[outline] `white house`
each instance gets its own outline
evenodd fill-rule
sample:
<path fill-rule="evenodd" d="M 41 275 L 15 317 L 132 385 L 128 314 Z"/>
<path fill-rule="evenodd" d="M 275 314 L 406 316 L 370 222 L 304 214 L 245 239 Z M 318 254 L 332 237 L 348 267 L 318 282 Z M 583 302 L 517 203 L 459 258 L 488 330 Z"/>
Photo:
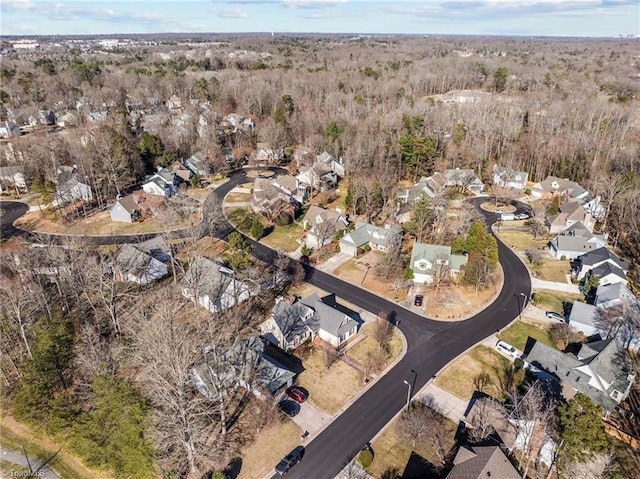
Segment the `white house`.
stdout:
<path fill-rule="evenodd" d="M 0 168 L 0 192 L 3 192 L 9 188 L 15 189 L 16 193 L 27 190 L 25 178 L 23 174 L 22 167 L 18 166 L 5 166 Z"/>
<path fill-rule="evenodd" d="M 493 169 L 493 184 L 501 188 L 514 190 L 520 192 L 524 191 L 527 185 L 528 177 L 528 172 L 521 171 L 517 171 L 509 167 L 506 167 L 495 165 Z"/>
<path fill-rule="evenodd" d="M 110 216 L 112 221 L 119 222 L 131 223 L 141 216 L 141 208 L 135 200 L 132 194 L 121 198 L 118 198 L 110 210 Z"/>
<path fill-rule="evenodd" d="M 181 282 L 182 294 L 211 312 L 221 312 L 245 301 L 251 296 L 249 285 L 237 279 L 233 271 L 214 261 L 199 255 L 190 265 Z"/>
<path fill-rule="evenodd" d="M 117 253 L 114 264 L 116 276 L 121 282 L 132 282 L 141 285 L 147 285 L 168 275 L 168 269 L 166 262 L 171 259 L 168 244 L 158 237 L 141 243 L 135 244 L 124 244 Z"/>
<path fill-rule="evenodd" d="M 432 245 L 415 242 L 413 246 L 410 267 L 413 272 L 413 280 L 417 283 L 432 283 L 437 274 L 442 273 L 454 277 L 460 274 L 462 267 L 466 264 L 467 260 L 466 256 L 452 254 L 450 246 Z"/>
<path fill-rule="evenodd" d="M 345 231 L 349 223 L 346 217 L 340 213 L 335 212 L 312 205 L 308 210 L 303 219 L 303 227 L 306 231 L 306 245 L 310 248 L 321 248 L 330 243 L 336 234 L 340 231 Z"/>
<path fill-rule="evenodd" d="M 591 251 L 578 257 L 577 260 L 578 265 L 576 269 L 576 276 L 578 280 L 582 280 L 595 268 L 599 267 L 605 263 L 609 263 L 626 274 L 629 269 L 629 265 L 621 260 L 615 253 L 612 252 L 605 246 Z"/>
<path fill-rule="evenodd" d="M 478 193 L 484 189 L 484 184 L 478 177 L 472 169 L 463 169 L 457 168 L 455 169 L 451 169 L 445 170 L 444 176 L 446 181 L 446 186 L 455 186 L 463 188 L 468 191 Z"/>
<path fill-rule="evenodd" d="M 556 259 L 574 259 L 589 252 L 606 246 L 606 239 L 601 235 L 595 235 L 588 230 L 579 220 L 554 238 L 549 244 L 549 249 L 552 256 Z"/>
<path fill-rule="evenodd" d="M 146 193 L 153 195 L 169 197 L 175 194 L 175 189 L 176 177 L 172 172 L 164 168 L 159 168 L 157 172 L 153 176 L 149 177 L 145 183 L 143 183 L 142 188 Z"/>
<path fill-rule="evenodd" d="M 73 166 L 62 166 L 58 168 L 58 172 L 56 192 L 56 201 L 60 204 L 66 203 L 78 200 L 89 201 L 93 200 L 93 195 L 91 187 L 87 178 L 79 174 L 75 165 Z"/>
<path fill-rule="evenodd" d="M 387 225 L 380 227 L 363 222 L 358 222 L 355 226 L 354 230 L 347 233 L 339 240 L 340 252 L 356 257 L 358 254 L 358 249 L 363 247 L 368 244 L 371 248 L 379 251 L 386 252 L 391 244 L 399 244 L 402 239 L 402 229 L 396 225 Z"/>

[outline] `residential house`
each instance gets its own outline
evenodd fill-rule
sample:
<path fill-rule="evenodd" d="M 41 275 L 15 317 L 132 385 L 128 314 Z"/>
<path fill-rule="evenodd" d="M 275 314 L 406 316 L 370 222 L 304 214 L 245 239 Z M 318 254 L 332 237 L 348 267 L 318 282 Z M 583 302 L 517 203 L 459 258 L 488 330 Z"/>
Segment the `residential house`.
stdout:
<path fill-rule="evenodd" d="M 292 186 L 292 183 L 286 179 L 279 179 L 280 183 L 275 180 L 263 178 L 257 178 L 254 183 L 251 205 L 252 210 L 256 213 L 263 215 L 269 218 L 274 218 L 282 214 L 286 214 L 293 218 L 295 218 L 301 208 L 301 199 L 305 197 L 304 192 L 300 194 L 296 188 L 290 189 L 282 185 Z M 295 183 L 295 178 L 289 177 L 293 179 Z"/>
<path fill-rule="evenodd" d="M 210 173 L 210 169 L 207 158 L 203 152 L 197 152 L 183 162 L 187 168 L 192 171 L 194 175 L 206 176 Z"/>
<path fill-rule="evenodd" d="M 57 122 L 60 127 L 66 128 L 71 127 L 78 126 L 79 122 L 78 116 L 72 112 L 68 111 L 58 117 Z"/>
<path fill-rule="evenodd" d="M 589 232 L 592 232 L 595 225 L 595 220 L 591 214 L 577 201 L 571 201 L 560 206 L 558 214 L 549 216 L 546 219 L 546 223 L 550 233 L 560 233 L 577 222 L 581 222 Z"/>
<path fill-rule="evenodd" d="M 309 185 L 312 190 L 321 192 L 336 188 L 339 180 L 338 176 L 326 163 L 315 162 L 311 167 L 299 167 L 299 173 L 296 177 L 300 184 Z"/>
<path fill-rule="evenodd" d="M 458 168 L 445 170 L 444 174 L 446 186 L 454 186 L 463 188 L 468 191 L 475 193 L 479 193 L 484 190 L 484 184 L 478 177 L 472 169 L 463 169 Z"/>
<path fill-rule="evenodd" d="M 332 155 L 325 151 L 317 156 L 316 162 L 325 165 L 340 178 L 344 178 L 345 174 L 344 162 L 342 158 L 336 159 Z"/>
<path fill-rule="evenodd" d="M 50 125 L 55 125 L 56 121 L 55 113 L 53 111 L 49 110 L 39 110 L 38 113 L 38 121 L 41 125 L 52 126 Z"/>
<path fill-rule="evenodd" d="M 140 285 L 147 285 L 168 275 L 168 268 L 166 262 L 171 259 L 170 251 L 169 247 L 162 238 L 156 237 L 144 242 L 133 244 L 123 244 L 117 254 L 114 263 L 116 277 L 119 281 L 136 283 Z"/>
<path fill-rule="evenodd" d="M 199 392 L 210 400 L 215 401 L 218 397 L 219 391 L 229 391 L 237 387 L 242 387 L 250 391 L 258 398 L 265 400 L 270 397 L 278 397 L 286 388 L 292 384 L 296 373 L 286 368 L 265 352 L 263 340 L 256 336 L 238 340 L 235 344 L 224 348 L 215 348 L 207 345 L 203 347 L 203 359 L 193 366 L 190 372 L 190 376 Z"/>
<path fill-rule="evenodd" d="M 417 283 L 432 283 L 437 275 L 442 274 L 453 277 L 459 275 L 463 267 L 467 261 L 467 257 L 462 255 L 456 255 L 451 253 L 451 247 L 439 245 L 432 245 L 415 242 L 413 248 L 411 257 L 410 266 L 413 272 L 413 281 Z"/>
<path fill-rule="evenodd" d="M 189 182 L 192 176 L 193 176 L 193 172 L 188 168 L 181 163 L 176 161 L 177 162 L 172 163 L 169 168 L 171 172 L 175 175 L 175 183 L 185 182 Z"/>
<path fill-rule="evenodd" d="M 588 230 L 579 220 L 557 236 L 549 243 L 549 248 L 550 252 L 555 259 L 574 259 L 587 253 L 606 246 L 606 239 L 601 235 L 595 235 Z"/>
<path fill-rule="evenodd" d="M 173 110 L 178 110 L 182 108 L 182 99 L 175 95 L 173 95 L 166 101 L 166 105 L 168 109 Z"/>
<path fill-rule="evenodd" d="M 272 183 L 274 187 L 280 190 L 287 195 L 294 198 L 298 202 L 301 204 L 311 195 L 311 189 L 309 185 L 301 184 L 299 180 L 295 176 L 289 175 L 283 175 L 285 176 L 280 176 L 274 179 Z"/>
<path fill-rule="evenodd" d="M 286 350 L 293 349 L 309 339 L 319 337 L 338 349 L 348 340 L 356 334 L 361 323 L 354 318 L 355 313 L 338 304 L 333 294 L 321 298 L 315 293 L 307 297 L 291 303 L 281 300 L 276 303 L 271 317 L 260 326 L 261 331 L 267 340 Z"/>
<path fill-rule="evenodd" d="M 4 166 L 0 168 L 0 193 L 4 192 L 10 188 L 15 189 L 16 193 L 24 192 L 28 191 L 22 167 L 20 166 Z"/>
<path fill-rule="evenodd" d="M 403 231 L 398 225 L 387 225 L 380 227 L 360 221 L 356 223 L 354 230 L 347 233 L 339 240 L 340 251 L 354 257 L 358 256 L 358 249 L 362 248 L 367 245 L 376 250 L 386 252 L 390 245 L 395 244 L 399 244 L 402 240 Z"/>
<path fill-rule="evenodd" d="M 337 233 L 346 230 L 349 223 L 345 215 L 318 207 L 312 204 L 309 208 L 303 219 L 302 223 L 306 233 L 306 245 L 310 248 L 321 248 L 330 243 Z"/>
<path fill-rule="evenodd" d="M 258 143 L 257 145 L 256 162 L 259 164 L 276 164 L 284 159 L 284 148 L 275 148 L 270 147 L 267 143 Z"/>
<path fill-rule="evenodd" d="M 601 247 L 582 255 L 577 258 L 576 276 L 579 281 L 585 279 L 592 270 L 606 263 L 610 264 L 617 269 L 623 271 L 625 276 L 629 269 L 629 265 L 626 263 L 620 260 L 618 256 L 605 247 Z"/>
<path fill-rule="evenodd" d="M 60 204 L 62 204 L 78 200 L 89 201 L 93 200 L 93 195 L 91 187 L 87 178 L 79 174 L 75 165 L 73 166 L 62 166 L 58 168 L 58 172 L 55 200 Z"/>
<path fill-rule="evenodd" d="M 501 479 L 521 479 L 521 476 L 502 451 L 499 446 L 477 446 L 465 445 L 460 447 L 453 461 L 454 466 L 446 477 L 446 479 L 486 479 L 490 478 Z"/>
<path fill-rule="evenodd" d="M 539 377 L 551 378 L 559 382 L 566 399 L 570 399 L 577 392 L 581 392 L 591 398 L 593 402 L 602 406 L 605 411 L 605 417 L 622 401 L 627 398 L 636 376 L 629 371 L 625 364 L 629 357 L 615 337 L 609 339 L 582 345 L 575 355 L 570 353 L 564 353 L 539 341 L 535 341 L 526 358 L 527 364 L 531 366 L 533 374 Z"/>
<path fill-rule="evenodd" d="M 594 305 L 603 308 L 607 308 L 619 306 L 625 303 L 630 303 L 639 301 L 623 282 L 609 284 L 598 286 L 595 297 Z"/>
<path fill-rule="evenodd" d="M 528 172 L 522 171 L 518 171 L 513 168 L 495 165 L 493 169 L 493 185 L 506 189 L 514 190 L 518 192 L 522 192 L 526 189 L 528 178 Z"/>
<path fill-rule="evenodd" d="M 153 195 L 169 197 L 176 193 L 176 177 L 172 172 L 164 168 L 159 168 L 157 172 L 146 180 L 142 185 L 142 189 L 147 193 Z"/>
<path fill-rule="evenodd" d="M 569 317 L 567 321 L 569 326 L 574 330 L 583 334 L 587 337 L 591 337 L 601 333 L 597 324 L 601 314 L 601 309 L 593 305 L 578 301 L 574 301 Z"/>
<path fill-rule="evenodd" d="M 628 280 L 626 276 L 625 271 L 608 262 L 606 262 L 594 268 L 590 271 L 589 276 L 594 276 L 598 277 L 599 285 L 607 285 L 619 283 L 628 284 Z"/>
<path fill-rule="evenodd" d="M 110 216 L 112 221 L 118 222 L 131 223 L 141 216 L 141 210 L 140 206 L 132 195 L 128 195 L 124 197 L 118 198 L 110 210 Z"/>
<path fill-rule="evenodd" d="M 594 197 L 579 184 L 570 180 L 552 176 L 548 176 L 545 180 L 534 184 L 531 189 L 531 195 L 533 198 L 544 199 L 552 198 L 558 195 L 568 201 L 576 201 L 583 206 L 588 213 L 597 219 L 602 218 L 605 212 L 603 206 L 601 205 L 599 196 Z"/>
<path fill-rule="evenodd" d="M 153 134 L 157 134 L 163 127 L 169 123 L 170 117 L 168 114 L 162 113 L 155 114 L 145 114 L 140 122 L 142 129 L 147 132 Z"/>
<path fill-rule="evenodd" d="M 249 285 L 237 279 L 234 272 L 217 262 L 202 256 L 198 256 L 191 263 L 181 282 L 183 296 L 212 312 L 221 312 L 247 300 L 251 295 Z"/>
<path fill-rule="evenodd" d="M 0 138 L 8 138 L 17 137 L 21 136 L 22 132 L 19 126 L 13 121 L 8 120 L 3 122 L 3 123 L 0 127 Z"/>
<path fill-rule="evenodd" d="M 424 195 L 429 198 L 435 200 L 439 199 L 446 188 L 446 181 L 445 176 L 436 171 L 432 176 L 426 177 L 422 177 L 419 182 L 410 188 L 402 187 L 397 189 L 396 193 L 396 197 L 398 204 L 398 208 L 394 216 L 398 223 L 403 224 L 410 222 L 413 205 Z"/>

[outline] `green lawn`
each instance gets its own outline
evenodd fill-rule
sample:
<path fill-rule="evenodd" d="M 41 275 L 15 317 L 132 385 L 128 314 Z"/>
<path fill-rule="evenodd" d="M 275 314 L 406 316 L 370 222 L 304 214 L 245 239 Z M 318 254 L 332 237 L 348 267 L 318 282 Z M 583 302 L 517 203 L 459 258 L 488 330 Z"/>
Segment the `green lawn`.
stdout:
<path fill-rule="evenodd" d="M 531 337 L 545 344 L 555 348 L 555 344 L 550 337 L 547 330 L 533 325 L 518 321 L 508 328 L 500 332 L 498 338 L 512 345 L 520 350 L 524 350 L 528 337 Z"/>
<path fill-rule="evenodd" d="M 547 239 L 534 239 L 532 233 L 521 231 L 514 231 L 504 230 L 504 226 L 501 231 L 498 231 L 499 238 L 508 246 L 518 251 L 524 252 L 528 250 L 532 250 L 544 248 L 547 243 Z"/>
<path fill-rule="evenodd" d="M 556 260 L 551 258 L 547 258 L 540 264 L 529 266 L 534 273 L 536 278 L 543 280 L 556 282 L 567 283 L 566 275 L 570 273 L 571 269 L 569 260 Z"/>
<path fill-rule="evenodd" d="M 294 222 L 286 226 L 274 226 L 272 231 L 260 241 L 271 247 L 281 249 L 287 252 L 291 252 L 296 250 L 300 246 L 297 241 L 301 237 L 303 229 L 297 224 Z"/>
<path fill-rule="evenodd" d="M 501 393 L 497 386 L 499 382 L 496 370 L 500 368 L 509 361 L 493 349 L 482 345 L 475 347 L 455 361 L 440 374 L 436 378 L 435 382 L 437 386 L 464 400 L 470 400 L 475 389 L 474 378 L 480 373 L 484 372 L 489 374 L 491 382 L 485 389 L 486 393 L 494 397 L 501 397 Z"/>
<path fill-rule="evenodd" d="M 248 233 L 251 228 L 253 220 L 253 216 L 247 208 L 238 207 L 227 210 L 226 213 L 231 223 L 238 229 L 244 233 Z"/>
<path fill-rule="evenodd" d="M 574 294 L 548 290 L 537 290 L 534 294 L 536 305 L 542 309 L 554 311 L 559 313 L 563 312 L 564 303 L 572 303 L 577 300 L 584 301 L 584 296 L 580 294 Z"/>

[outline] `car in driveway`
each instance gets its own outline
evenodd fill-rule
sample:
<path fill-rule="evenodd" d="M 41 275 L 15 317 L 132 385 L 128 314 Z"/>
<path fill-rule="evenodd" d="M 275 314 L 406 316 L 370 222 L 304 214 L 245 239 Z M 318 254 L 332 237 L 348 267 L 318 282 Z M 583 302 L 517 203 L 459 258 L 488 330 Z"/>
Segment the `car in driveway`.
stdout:
<path fill-rule="evenodd" d="M 288 396 L 292 399 L 298 403 L 303 403 L 307 398 L 307 393 L 301 389 L 295 386 L 289 386 L 291 387 L 287 388 L 285 392 L 287 396 Z"/>
<path fill-rule="evenodd" d="M 551 319 L 553 319 L 565 322 L 565 317 L 553 311 L 546 311 L 545 316 Z"/>
<path fill-rule="evenodd" d="M 282 459 L 278 464 L 275 469 L 278 475 L 284 475 L 295 465 L 303 458 L 305 450 L 304 446 L 299 445 Z"/>
<path fill-rule="evenodd" d="M 417 306 L 422 306 L 423 304 L 424 296 L 422 295 L 416 295 L 414 301 L 414 305 Z"/>
<path fill-rule="evenodd" d="M 517 358 L 518 354 L 518 350 L 513 346 L 503 341 L 499 340 L 496 344 L 496 349 L 501 353 L 513 359 Z"/>
<path fill-rule="evenodd" d="M 522 214 L 517 214 L 513 217 L 517 220 L 525 220 L 529 218 L 529 214 L 525 213 L 520 213 Z"/>
<path fill-rule="evenodd" d="M 288 416 L 293 417 L 297 415 L 300 411 L 300 405 L 296 402 L 292 400 L 284 399 L 278 403 L 278 408 L 282 411 Z"/>

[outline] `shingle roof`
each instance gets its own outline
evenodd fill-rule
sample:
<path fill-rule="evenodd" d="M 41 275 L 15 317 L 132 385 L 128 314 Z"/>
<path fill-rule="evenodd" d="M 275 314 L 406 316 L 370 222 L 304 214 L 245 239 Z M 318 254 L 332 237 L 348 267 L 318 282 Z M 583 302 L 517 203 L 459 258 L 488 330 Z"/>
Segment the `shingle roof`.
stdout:
<path fill-rule="evenodd" d="M 611 284 L 598 286 L 596 293 L 596 305 L 600 305 L 600 304 L 618 300 L 628 300 L 630 301 L 637 300 L 633 294 L 623 282 L 620 282 Z"/>
<path fill-rule="evenodd" d="M 569 322 L 576 322 L 582 324 L 588 325 L 595 328 L 596 327 L 596 323 L 599 317 L 599 308 L 590 304 L 578 301 L 574 301 L 569 318 Z"/>
<path fill-rule="evenodd" d="M 415 242 L 413 246 L 411 260 L 411 268 L 418 261 L 422 259 L 426 260 L 435 265 L 435 261 L 439 259 L 449 260 L 449 268 L 452 270 L 459 270 L 467 261 L 466 256 L 451 254 L 451 247 L 440 245 L 433 245 Z M 434 271 L 434 267 L 430 270 L 420 270 L 421 273 L 429 274 Z"/>
<path fill-rule="evenodd" d="M 128 195 L 118 199 L 115 201 L 120 204 L 129 214 L 133 214 L 135 211 L 139 211 L 141 209 L 133 197 L 133 195 Z"/>
<path fill-rule="evenodd" d="M 603 246 L 587 253 L 579 257 L 580 262 L 584 265 L 588 265 L 592 266 L 601 262 L 610 260 L 616 264 L 620 268 L 624 270 L 628 270 L 628 264 L 620 260 L 618 256 L 607 248 Z"/>
<path fill-rule="evenodd" d="M 590 249 L 594 250 L 605 245 L 606 241 L 602 237 L 592 234 L 584 225 L 581 221 L 578 221 L 554 238 L 551 243 L 557 251 L 573 251 L 573 252 L 589 250 Z"/>
<path fill-rule="evenodd" d="M 197 256 L 191 263 L 182 280 L 183 284 L 192 287 L 197 284 L 198 288 L 198 294 L 201 296 L 207 296 L 212 299 L 216 299 L 223 294 L 234 280 L 233 273 L 222 265 L 203 256 Z"/>
<path fill-rule="evenodd" d="M 315 311 L 315 327 L 314 331 L 321 329 L 337 337 L 357 326 L 358 323 L 336 307 L 335 295 L 329 295 L 321 298 L 314 292 L 313 294 L 299 301 Z"/>
<path fill-rule="evenodd" d="M 599 265 L 591 270 L 591 274 L 599 277 L 603 278 L 609 275 L 609 274 L 613 274 L 617 276 L 626 280 L 626 276 L 624 271 L 618 267 L 608 262 Z"/>
<path fill-rule="evenodd" d="M 356 247 L 360 247 L 370 242 L 386 247 L 390 244 L 389 243 L 394 241 L 398 242 L 401 238 L 402 230 L 396 225 L 391 225 L 387 228 L 383 227 L 379 227 L 371 224 L 358 221 L 355 226 L 355 229 L 344 236 L 340 241 L 350 244 Z"/>
<path fill-rule="evenodd" d="M 290 304 L 284 301 L 280 301 L 275 305 L 273 313 L 273 318 L 283 335 L 285 342 L 289 343 L 297 337 L 303 336 L 308 330 L 317 331 L 317 319 L 314 315 L 314 309 L 301 301 Z"/>
<path fill-rule="evenodd" d="M 501 450 L 499 446 L 463 446 L 459 450 L 454 461 L 454 467 L 446 477 L 446 479 L 486 479 L 490 478 L 501 479 L 521 479 L 520 475 Z"/>

